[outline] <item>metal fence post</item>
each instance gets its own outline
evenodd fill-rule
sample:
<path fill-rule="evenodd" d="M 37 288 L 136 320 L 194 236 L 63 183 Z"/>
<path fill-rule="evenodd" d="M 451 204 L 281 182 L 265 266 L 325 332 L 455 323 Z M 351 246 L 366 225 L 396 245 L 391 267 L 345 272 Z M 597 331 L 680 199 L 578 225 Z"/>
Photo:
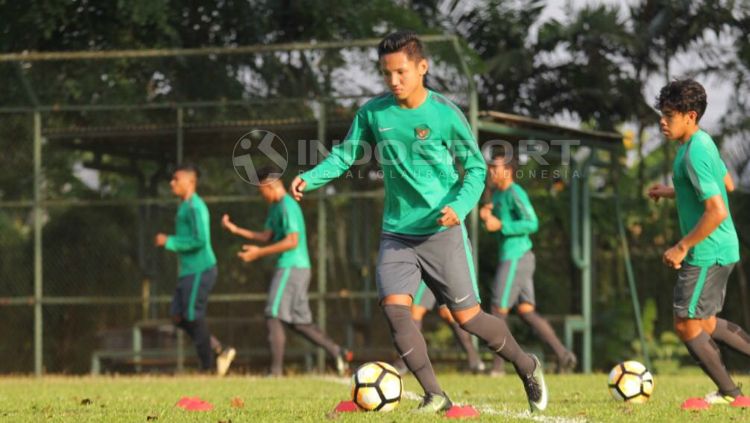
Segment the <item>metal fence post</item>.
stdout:
<path fill-rule="evenodd" d="M 34 206 L 33 210 L 34 232 L 34 375 L 41 376 L 43 372 L 43 315 L 42 311 L 43 282 L 42 249 L 42 208 L 41 204 L 42 198 L 42 190 L 41 186 L 42 182 L 42 130 L 41 113 L 37 111 L 33 114 L 34 129 L 33 134 L 34 138 L 33 143 L 34 175 Z"/>
<path fill-rule="evenodd" d="M 327 229 L 326 202 L 325 187 L 319 191 L 317 203 L 318 258 L 317 263 L 317 291 L 319 295 L 317 311 L 317 320 L 318 325 L 325 334 L 327 327 L 326 321 L 327 315 L 325 295 L 327 288 Z M 324 143 L 326 135 L 326 104 L 324 99 L 319 102 L 320 107 L 317 128 L 317 134 L 318 142 Z M 325 352 L 322 348 L 318 348 L 317 359 L 317 363 L 318 371 L 323 372 L 325 369 Z"/>

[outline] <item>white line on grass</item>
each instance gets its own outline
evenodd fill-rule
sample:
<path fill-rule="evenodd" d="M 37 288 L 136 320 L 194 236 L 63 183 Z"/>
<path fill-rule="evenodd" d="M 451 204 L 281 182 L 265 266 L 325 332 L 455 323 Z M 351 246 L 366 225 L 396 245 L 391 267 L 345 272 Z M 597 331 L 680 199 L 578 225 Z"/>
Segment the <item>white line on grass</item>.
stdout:
<path fill-rule="evenodd" d="M 546 416 L 533 414 L 529 411 L 521 412 L 516 412 L 505 409 L 497 409 L 491 406 L 484 404 L 477 404 L 476 407 L 479 412 L 485 414 L 502 416 L 517 419 L 522 419 L 544 423 L 585 423 L 587 419 L 579 418 L 573 418 L 558 416 Z M 320 379 L 344 385 L 349 385 L 352 378 L 328 376 L 321 376 Z M 403 397 L 409 400 L 422 401 L 422 396 L 414 392 L 404 390 Z"/>

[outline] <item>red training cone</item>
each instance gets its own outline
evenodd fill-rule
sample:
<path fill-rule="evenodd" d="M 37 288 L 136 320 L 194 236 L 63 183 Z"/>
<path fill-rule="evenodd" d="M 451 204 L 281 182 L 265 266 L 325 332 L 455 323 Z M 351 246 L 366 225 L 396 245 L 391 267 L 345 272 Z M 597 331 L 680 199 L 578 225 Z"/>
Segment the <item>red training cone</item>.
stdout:
<path fill-rule="evenodd" d="M 472 418 L 479 417 L 480 413 L 471 405 L 463 405 L 465 406 L 454 405 L 446 412 L 445 417 L 448 418 Z"/>

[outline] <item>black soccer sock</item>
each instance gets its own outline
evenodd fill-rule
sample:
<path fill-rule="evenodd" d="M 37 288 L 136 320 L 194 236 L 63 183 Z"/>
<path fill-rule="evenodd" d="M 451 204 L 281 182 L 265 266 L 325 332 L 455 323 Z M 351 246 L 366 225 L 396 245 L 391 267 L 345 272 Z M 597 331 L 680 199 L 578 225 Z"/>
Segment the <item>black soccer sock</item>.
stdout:
<path fill-rule="evenodd" d="M 539 338 L 553 350 L 557 357 L 559 362 L 563 360 L 568 351 L 563 345 L 546 319 L 545 319 L 535 311 L 530 311 L 532 312 L 520 313 L 521 319 L 533 329 Z"/>
<path fill-rule="evenodd" d="M 504 373 L 505 369 L 505 361 L 499 354 L 494 354 L 493 365 L 492 371 L 495 373 Z M 507 315 L 499 312 L 495 307 L 492 307 L 492 315 L 498 318 L 503 320 L 507 326 Z"/>
<path fill-rule="evenodd" d="M 535 369 L 536 364 L 529 354 L 525 353 L 518 344 L 510 332 L 508 326 L 504 320 L 481 311 L 476 316 L 462 325 L 462 328 L 484 340 L 488 345 L 496 354 L 513 363 L 517 373 L 521 376 L 531 374 Z"/>
<path fill-rule="evenodd" d="M 402 369 L 406 367 L 407 367 L 403 359 L 399 356 L 393 363 L 393 367 L 397 369 Z M 423 320 L 414 320 L 414 322 L 418 330 L 421 332 Z"/>
<path fill-rule="evenodd" d="M 705 332 L 702 331 L 698 336 L 690 340 L 684 342 L 691 355 L 705 372 L 717 386 L 721 394 L 726 395 L 736 396 L 740 394 L 740 390 L 732 380 L 727 370 L 722 361 L 720 352 L 714 340 Z"/>
<path fill-rule="evenodd" d="M 734 350 L 743 354 L 746 356 L 750 356 L 750 337 L 741 327 L 734 323 L 723 319 L 717 318 L 716 327 L 714 331 L 711 335 L 713 339 L 726 345 Z"/>
<path fill-rule="evenodd" d="M 414 375 L 426 393 L 443 394 L 438 382 L 428 356 L 425 340 L 411 316 L 410 307 L 401 305 L 393 305 L 387 304 L 382 307 L 388 322 L 395 347 L 408 368 Z"/>
<path fill-rule="evenodd" d="M 475 369 L 478 367 L 480 359 L 477 350 L 472 342 L 471 335 L 460 327 L 458 323 L 454 321 L 449 323 L 457 340 L 467 355 L 468 364 L 471 369 Z"/>
<path fill-rule="evenodd" d="M 270 374 L 276 376 L 281 376 L 283 373 L 283 363 L 285 342 L 286 338 L 283 325 L 279 319 L 273 318 L 267 319 L 268 337 L 271 353 L 271 361 Z"/>
<path fill-rule="evenodd" d="M 317 325 L 311 323 L 309 324 L 292 324 L 291 328 L 302 335 L 312 343 L 325 349 L 329 355 L 335 358 L 340 353 L 341 349 L 336 343 L 323 333 Z"/>
<path fill-rule="evenodd" d="M 200 363 L 201 370 L 212 370 L 215 366 L 215 357 L 211 348 L 211 336 L 206 323 L 205 319 L 198 319 L 194 321 L 181 320 L 177 325 L 185 330 L 191 338 L 194 344 Z"/>

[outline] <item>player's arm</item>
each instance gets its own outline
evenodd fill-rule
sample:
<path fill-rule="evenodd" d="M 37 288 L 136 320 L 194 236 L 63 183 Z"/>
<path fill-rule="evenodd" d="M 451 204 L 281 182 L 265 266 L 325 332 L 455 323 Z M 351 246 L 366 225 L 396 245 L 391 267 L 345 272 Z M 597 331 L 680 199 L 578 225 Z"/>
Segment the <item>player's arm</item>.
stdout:
<path fill-rule="evenodd" d="M 690 160 L 685 160 L 686 172 L 697 197 L 704 203 L 704 212 L 696 226 L 675 245 L 665 252 L 663 256 L 664 263 L 673 268 L 680 268 L 682 262 L 690 249 L 708 237 L 729 215 L 721 190 L 714 176 L 712 157 L 706 154 L 690 155 Z M 720 183 L 726 183 L 725 177 Z"/>
<path fill-rule="evenodd" d="M 230 219 L 229 214 L 224 214 L 222 218 L 222 227 L 223 227 L 232 234 L 240 236 L 248 240 L 261 242 L 265 243 L 270 241 L 272 237 L 273 232 L 267 229 L 261 232 L 254 231 L 240 227 L 233 223 Z"/>
<path fill-rule="evenodd" d="M 204 218 L 208 218 L 208 209 L 205 207 L 197 207 L 193 205 L 190 209 L 190 230 L 188 235 L 168 235 L 166 239 L 165 249 L 175 252 L 188 252 L 200 249 L 205 245 L 208 235 L 205 229 L 201 223 Z"/>
<path fill-rule="evenodd" d="M 488 232 L 497 232 L 502 228 L 502 224 L 501 220 L 496 217 L 492 212 L 494 206 L 491 202 L 481 206 L 479 215 L 485 227 Z"/>
<path fill-rule="evenodd" d="M 299 242 L 299 236 L 298 232 L 288 233 L 288 235 L 277 242 L 274 243 L 267 246 L 261 247 L 254 245 L 243 245 L 243 251 L 239 252 L 238 255 L 243 261 L 250 262 L 266 256 L 278 254 L 296 248 Z"/>
<path fill-rule="evenodd" d="M 707 199 L 704 203 L 705 208 L 702 216 L 694 228 L 674 246 L 665 252 L 663 259 L 665 263 L 671 267 L 680 268 L 680 264 L 684 259 L 690 249 L 705 239 L 727 218 L 729 214 L 726 208 L 722 195 L 718 194 Z"/>
<path fill-rule="evenodd" d="M 312 169 L 296 177 L 290 187 L 291 194 L 298 202 L 302 197 L 304 192 L 315 190 L 323 186 L 332 180 L 337 178 L 347 171 L 358 158 L 362 156 L 363 151 L 361 146 L 363 142 L 373 142 L 374 138 L 367 117 L 361 109 L 355 116 L 348 133 L 343 142 L 333 148 L 329 156 Z"/>
<path fill-rule="evenodd" d="M 648 191 L 648 196 L 654 201 L 658 202 L 660 198 L 675 198 L 675 193 L 674 188 L 660 183 L 651 186 Z"/>
<path fill-rule="evenodd" d="M 449 145 L 452 154 L 462 166 L 465 172 L 462 185 L 455 199 L 442 210 L 443 216 L 438 221 L 441 225 L 448 226 L 460 224 L 476 205 L 484 189 L 487 167 L 471 129 L 463 114 L 456 109 L 449 124 L 451 125 Z"/>
<path fill-rule="evenodd" d="M 515 191 L 512 193 L 514 201 L 512 205 L 516 212 L 510 214 L 519 216 L 519 219 L 504 220 L 501 231 L 502 235 L 528 235 L 537 232 L 538 228 L 538 218 L 532 205 L 527 195 L 523 192 Z"/>
<path fill-rule="evenodd" d="M 735 190 L 735 185 L 732 177 L 730 173 L 728 172 L 727 172 L 724 177 L 724 182 L 726 190 L 729 194 Z"/>

